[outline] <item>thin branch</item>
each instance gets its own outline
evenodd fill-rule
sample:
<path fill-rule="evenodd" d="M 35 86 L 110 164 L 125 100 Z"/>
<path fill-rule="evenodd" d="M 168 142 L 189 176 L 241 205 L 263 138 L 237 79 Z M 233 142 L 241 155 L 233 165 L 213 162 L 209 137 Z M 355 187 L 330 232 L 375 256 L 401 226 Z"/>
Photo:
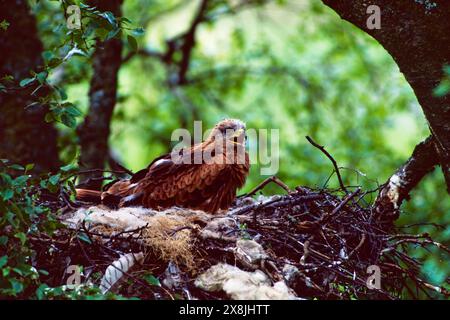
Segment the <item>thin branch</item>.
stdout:
<path fill-rule="evenodd" d="M 275 176 L 271 176 L 258 185 L 252 190 L 248 193 L 238 196 L 241 197 L 248 197 L 252 196 L 264 188 L 267 184 L 271 183 L 275 183 L 276 184 L 282 188 L 288 193 L 292 192 L 291 191 L 287 185 L 281 180 L 277 177 Z"/>
<path fill-rule="evenodd" d="M 337 163 L 333 157 L 325 150 L 324 146 L 322 146 L 315 142 L 311 137 L 307 136 L 306 137 L 306 138 L 308 141 L 310 143 L 315 147 L 317 148 L 329 158 L 332 163 L 336 172 L 339 182 L 341 189 L 348 193 L 348 191 L 345 186 L 342 179 Z"/>
<path fill-rule="evenodd" d="M 195 38 L 196 32 L 199 24 L 205 20 L 206 13 L 208 5 L 208 0 L 202 0 L 200 6 L 196 15 L 188 31 L 182 36 L 183 40 L 183 43 L 180 48 L 182 55 L 181 61 L 179 63 L 178 77 L 177 81 L 179 85 L 186 84 L 186 75 L 190 64 L 191 56 L 194 47 L 196 43 Z"/>

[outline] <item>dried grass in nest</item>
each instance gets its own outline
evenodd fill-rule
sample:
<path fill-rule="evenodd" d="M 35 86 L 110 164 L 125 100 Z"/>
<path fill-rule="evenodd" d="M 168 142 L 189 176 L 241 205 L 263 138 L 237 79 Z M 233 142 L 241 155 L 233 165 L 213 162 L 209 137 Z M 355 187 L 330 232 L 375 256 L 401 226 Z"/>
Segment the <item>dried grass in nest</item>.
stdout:
<path fill-rule="evenodd" d="M 192 247 L 191 225 L 187 224 L 186 220 L 175 219 L 169 216 L 157 216 L 159 215 L 146 219 L 150 224 L 142 230 L 142 240 L 146 246 L 153 250 L 163 261 L 172 261 L 185 266 L 189 270 L 193 270 L 195 265 Z M 180 228 L 184 228 L 176 232 L 173 231 Z"/>

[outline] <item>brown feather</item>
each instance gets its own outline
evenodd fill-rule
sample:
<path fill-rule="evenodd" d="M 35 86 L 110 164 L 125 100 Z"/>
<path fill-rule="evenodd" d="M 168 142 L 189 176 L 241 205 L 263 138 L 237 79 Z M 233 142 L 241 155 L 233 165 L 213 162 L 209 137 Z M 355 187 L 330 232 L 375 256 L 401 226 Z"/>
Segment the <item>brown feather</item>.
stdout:
<path fill-rule="evenodd" d="M 102 192 L 100 191 L 91 190 L 85 189 L 76 189 L 76 200 L 85 202 L 100 203 L 101 203 L 101 196 Z"/>

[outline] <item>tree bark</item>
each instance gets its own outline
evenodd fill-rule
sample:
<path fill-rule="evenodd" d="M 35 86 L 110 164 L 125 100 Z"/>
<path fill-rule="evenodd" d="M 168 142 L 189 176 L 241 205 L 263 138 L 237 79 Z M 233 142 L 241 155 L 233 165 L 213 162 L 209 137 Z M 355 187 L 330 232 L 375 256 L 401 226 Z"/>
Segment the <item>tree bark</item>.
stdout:
<path fill-rule="evenodd" d="M 433 96 L 433 89 L 439 84 L 443 77 L 443 66 L 450 63 L 450 1 L 446 0 L 421 1 L 405 0 L 374 0 L 370 1 L 354 0 L 322 0 L 324 4 L 332 8 L 344 19 L 350 22 L 375 38 L 389 53 L 394 59 L 414 91 L 423 110 L 427 120 L 437 148 L 441 167 L 447 184 L 447 190 L 450 194 L 450 95 L 441 98 Z M 370 16 L 366 9 L 371 5 L 377 5 L 381 10 L 381 28 L 369 30 L 367 26 L 367 21 Z"/>
<path fill-rule="evenodd" d="M 48 110 L 44 105 L 35 105 L 29 108 L 24 108 L 31 103 L 37 101 L 43 90 L 39 90 L 31 95 L 37 84 L 32 84 L 23 89 L 19 87 L 20 80 L 31 77 L 30 71 L 39 71 L 43 64 L 42 56 L 43 46 L 38 36 L 35 18 L 31 14 L 27 2 L 23 0 L 12 1 L 8 0 L 0 0 L 0 22 L 4 20 L 10 24 L 7 30 L 0 30 L 0 53 L 2 57 L 0 65 L 0 80 L 9 75 L 14 77 L 14 81 L 6 85 L 6 92 L 0 92 L 0 158 L 6 158 L 15 163 L 23 164 L 34 163 L 34 172 L 39 173 L 57 170 L 59 163 L 57 144 L 57 132 L 53 125 L 47 123 L 43 120 Z"/>
<path fill-rule="evenodd" d="M 108 140 L 110 132 L 110 123 L 116 102 L 118 79 L 118 72 L 121 65 L 121 61 L 122 43 L 120 39 L 114 38 L 103 42 L 99 41 L 96 46 L 96 49 L 93 55 L 93 73 L 90 84 L 89 98 L 90 104 L 88 114 L 83 122 L 77 129 L 81 147 L 80 164 L 80 169 L 103 169 L 109 156 Z M 115 0 L 103 1 L 97 0 L 90 3 L 102 11 L 110 11 L 116 16 L 120 16 L 122 0 Z M 96 179 L 102 176 L 99 172 L 95 173 L 82 175 L 80 178 L 84 188 L 97 190 L 101 188 L 102 180 Z"/>
<path fill-rule="evenodd" d="M 374 206 L 375 210 L 376 218 L 391 221 L 398 219 L 399 209 L 404 200 L 409 200 L 409 194 L 423 178 L 426 175 L 430 172 L 439 164 L 439 159 L 433 136 L 429 136 L 428 138 L 416 146 L 411 156 L 389 179 L 383 186 L 380 191 Z"/>

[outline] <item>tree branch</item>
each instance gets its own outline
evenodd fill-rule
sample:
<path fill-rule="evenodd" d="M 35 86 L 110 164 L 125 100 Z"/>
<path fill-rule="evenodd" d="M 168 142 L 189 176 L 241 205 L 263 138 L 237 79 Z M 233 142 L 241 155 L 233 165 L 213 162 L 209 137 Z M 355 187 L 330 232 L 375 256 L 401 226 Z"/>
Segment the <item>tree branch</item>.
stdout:
<path fill-rule="evenodd" d="M 369 2 L 365 1 L 343 0 L 322 0 L 323 3 L 337 12 L 341 18 L 348 21 L 370 35 L 380 43 L 394 59 L 414 91 L 428 121 L 435 143 L 447 186 L 447 190 L 450 194 L 450 95 L 443 97 L 437 97 L 433 95 L 433 91 L 443 78 L 443 66 L 449 63 L 450 47 L 450 2 L 446 0 L 434 0 L 435 6 L 430 7 L 425 1 L 395 0 L 373 0 Z M 375 6 L 380 9 L 381 28 L 369 28 L 367 23 L 371 15 L 368 11 L 368 6 Z"/>
<path fill-rule="evenodd" d="M 81 148 L 80 163 L 81 169 L 103 169 L 109 156 L 108 140 L 110 131 L 110 124 L 116 101 L 117 92 L 118 74 L 122 61 L 121 55 L 122 51 L 122 43 L 120 39 L 113 38 L 105 41 L 98 41 L 93 56 L 93 73 L 90 84 L 89 97 L 89 111 L 83 122 L 77 129 Z M 121 10 L 122 0 L 111 0 L 107 1 L 91 0 L 92 4 L 102 11 L 110 11 L 116 16 L 121 16 Z M 102 180 L 97 178 L 102 177 L 102 172 L 80 175 L 81 182 L 90 181 L 86 188 L 97 190 L 101 188 Z"/>
<path fill-rule="evenodd" d="M 342 179 L 339 168 L 336 161 L 335 160 L 325 149 L 324 147 L 318 144 L 308 136 L 306 136 L 306 138 L 313 146 L 317 148 L 329 158 L 333 165 L 338 178 L 339 184 L 341 189 L 348 193 L 348 191 L 345 186 Z"/>
<path fill-rule="evenodd" d="M 209 0 L 202 0 L 200 6 L 196 15 L 188 31 L 182 36 L 183 42 L 180 49 L 182 54 L 181 62 L 180 60 L 179 65 L 177 84 L 182 85 L 186 83 L 186 76 L 189 66 L 191 58 L 192 51 L 196 44 L 195 37 L 197 29 L 200 23 L 204 21 L 205 18 Z"/>
<path fill-rule="evenodd" d="M 434 138 L 430 136 L 416 146 L 411 156 L 389 179 L 382 187 L 376 200 L 374 205 L 377 218 L 386 218 L 393 220 L 398 218 L 399 209 L 403 201 L 409 199 L 409 194 L 414 187 L 421 181 L 423 177 L 433 170 L 435 166 L 439 164 L 439 160 L 435 144 Z"/>
<path fill-rule="evenodd" d="M 123 63 L 127 62 L 136 56 L 156 58 L 169 67 L 169 71 L 168 82 L 170 86 L 181 86 L 199 81 L 201 79 L 188 79 L 187 75 L 192 57 L 192 53 L 196 43 L 195 38 L 197 30 L 201 23 L 217 20 L 219 17 L 238 13 L 242 10 L 266 4 L 269 0 L 244 0 L 236 4 L 225 9 L 221 5 L 219 10 L 214 10 L 215 3 L 209 0 L 202 0 L 190 26 L 185 32 L 166 41 L 167 47 L 164 53 L 148 49 L 142 49 L 135 52 L 128 53 L 123 59 Z M 290 75 L 303 85 L 308 83 L 296 74 L 293 73 Z M 175 60 L 175 53 L 180 53 L 181 59 Z M 279 72 L 283 70 L 268 70 L 268 72 Z"/>

